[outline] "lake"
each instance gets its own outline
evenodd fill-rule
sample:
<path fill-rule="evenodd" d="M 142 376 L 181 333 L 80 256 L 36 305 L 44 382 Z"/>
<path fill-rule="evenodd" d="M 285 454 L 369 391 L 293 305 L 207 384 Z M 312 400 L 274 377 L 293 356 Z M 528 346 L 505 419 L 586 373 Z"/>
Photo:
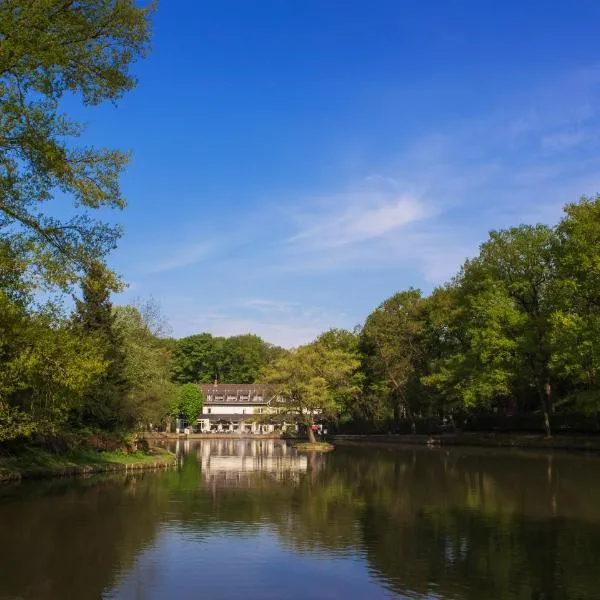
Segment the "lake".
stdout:
<path fill-rule="evenodd" d="M 0 599 L 156 599 L 362 599 L 401 598 L 422 599 L 583 600 L 600 598 L 600 459 L 583 455 L 525 453 L 518 451 L 341 446 L 328 455 L 302 455 L 278 440 L 216 440 L 178 443 L 179 468 L 166 471 L 41 481 L 0 487 Z"/>

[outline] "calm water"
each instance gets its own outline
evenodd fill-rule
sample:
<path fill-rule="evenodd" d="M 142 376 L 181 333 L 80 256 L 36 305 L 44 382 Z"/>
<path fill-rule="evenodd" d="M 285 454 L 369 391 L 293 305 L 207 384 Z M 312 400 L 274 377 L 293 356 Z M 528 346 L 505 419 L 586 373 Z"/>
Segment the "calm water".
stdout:
<path fill-rule="evenodd" d="M 176 470 L 138 475 L 49 481 L 0 488 L 0 598 L 63 600 L 95 598 L 126 599 L 258 599 L 377 598 L 576 600 L 600 599 L 600 460 L 591 457 L 479 451 L 340 447 L 328 456 L 303 457 L 277 441 L 213 440 L 178 446 L 182 465 Z"/>

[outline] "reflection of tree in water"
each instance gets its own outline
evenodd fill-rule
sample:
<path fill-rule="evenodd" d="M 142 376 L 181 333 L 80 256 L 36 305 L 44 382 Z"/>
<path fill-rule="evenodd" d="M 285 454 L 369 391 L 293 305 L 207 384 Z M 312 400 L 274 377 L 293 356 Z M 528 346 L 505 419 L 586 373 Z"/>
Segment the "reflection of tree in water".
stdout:
<path fill-rule="evenodd" d="M 208 485 L 201 454 L 191 449 L 178 470 L 89 484 L 69 484 L 64 493 L 0 504 L 0 545 L 14 551 L 4 554 L 1 594 L 34 598 L 99 597 L 155 538 L 162 523 L 183 527 L 187 535 L 205 538 L 218 533 L 252 533 L 266 527 L 277 533 L 287 547 L 297 552 L 332 554 L 358 553 L 365 556 L 374 576 L 393 590 L 423 596 L 434 591 L 440 598 L 550 600 L 597 600 L 597 563 L 600 556 L 600 483 L 596 476 L 598 462 L 580 457 L 570 457 L 435 451 L 339 448 L 329 456 L 309 456 L 304 471 L 281 471 L 275 478 L 271 472 L 253 471 L 240 487 Z M 234 464 L 216 460 L 213 465 Z"/>
<path fill-rule="evenodd" d="M 300 551 L 355 552 L 365 553 L 375 573 L 396 591 L 425 594 L 435 588 L 443 597 L 478 598 L 592 599 L 598 597 L 595 563 L 600 555 L 600 485 L 595 476 L 598 463 L 578 457 L 548 457 L 528 454 L 428 451 L 371 450 L 343 448 L 326 457 L 313 457 L 302 477 L 274 481 L 257 473 L 250 490 L 220 489 L 209 498 L 199 492 L 206 505 L 200 512 L 196 503 L 189 505 L 190 514 L 182 514 L 183 520 L 214 511 L 215 519 L 204 526 L 224 527 L 228 523 L 251 527 L 260 522 L 269 522 L 288 546 Z"/>
<path fill-rule="evenodd" d="M 164 496 L 161 492 L 159 479 L 148 473 L 129 477 L 95 478 L 91 480 L 70 480 L 67 487 L 63 482 L 36 483 L 36 498 L 28 494 L 19 502 L 3 502 L 0 506 L 0 546 L 3 550 L 0 583 L 0 596 L 4 598 L 30 598 L 51 599 L 100 598 L 104 589 L 112 585 L 119 574 L 129 567 L 140 550 L 152 543 L 156 535 Z M 28 491 L 23 488 L 21 496 Z"/>
<path fill-rule="evenodd" d="M 593 473 L 598 464 L 566 458 L 558 461 L 556 473 L 560 478 L 547 480 L 546 460 L 525 456 L 519 460 L 510 455 L 488 456 L 419 452 L 388 453 L 383 450 L 376 461 L 373 456 L 363 458 L 357 453 L 339 453 L 329 466 L 339 472 L 349 474 L 348 484 L 366 507 L 360 516 L 363 544 L 372 567 L 399 592 L 409 590 L 424 594 L 434 587 L 443 597 L 478 598 L 537 598 L 541 599 L 598 598 L 598 588 L 593 584 L 595 564 L 600 555 L 600 488 L 597 482 L 577 497 L 573 495 Z"/>

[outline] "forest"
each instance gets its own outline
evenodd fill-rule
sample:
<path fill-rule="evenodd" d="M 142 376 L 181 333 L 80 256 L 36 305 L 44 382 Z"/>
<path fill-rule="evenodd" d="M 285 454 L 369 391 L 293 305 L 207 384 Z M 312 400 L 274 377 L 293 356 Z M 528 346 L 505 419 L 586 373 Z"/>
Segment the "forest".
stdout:
<path fill-rule="evenodd" d="M 65 97 L 89 107 L 119 100 L 137 84 L 130 67 L 150 51 L 152 5 L 141 9 L 131 0 L 116 3 L 85 0 L 65 11 L 60 3 L 36 3 L 16 0 L 0 5 L 0 187 L 0 443 L 85 432 L 119 432 L 168 426 L 174 416 L 195 417 L 203 401 L 195 384 L 215 381 L 268 384 L 285 409 L 299 416 L 319 414 L 340 431 L 416 431 L 433 418 L 464 426 L 486 423 L 485 417 L 520 417 L 522 427 L 544 428 L 549 435 L 555 423 L 598 431 L 600 338 L 600 196 L 567 204 L 558 225 L 522 225 L 490 233 L 476 256 L 467 260 L 452 280 L 426 294 L 410 287 L 383 301 L 354 331 L 329 330 L 312 343 L 289 351 L 274 346 L 250 333 L 223 339 L 204 333 L 173 340 L 159 306 L 152 299 L 125 306 L 113 305 L 114 296 L 127 285 L 109 266 L 108 258 L 123 233 L 111 214 L 126 207 L 119 181 L 130 156 L 124 152 L 77 143 L 84 126 L 65 111 Z"/>

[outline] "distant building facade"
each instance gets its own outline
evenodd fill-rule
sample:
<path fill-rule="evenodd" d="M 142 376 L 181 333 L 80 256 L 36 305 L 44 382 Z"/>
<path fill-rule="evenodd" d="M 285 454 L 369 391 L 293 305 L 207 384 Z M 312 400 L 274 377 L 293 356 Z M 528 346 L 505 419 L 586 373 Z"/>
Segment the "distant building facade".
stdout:
<path fill-rule="evenodd" d="M 285 431 L 287 425 L 275 419 L 276 411 L 272 406 L 266 387 L 254 384 L 214 384 L 200 385 L 204 398 L 203 410 L 198 421 L 201 432 L 225 432 L 243 434 L 264 434 Z"/>

